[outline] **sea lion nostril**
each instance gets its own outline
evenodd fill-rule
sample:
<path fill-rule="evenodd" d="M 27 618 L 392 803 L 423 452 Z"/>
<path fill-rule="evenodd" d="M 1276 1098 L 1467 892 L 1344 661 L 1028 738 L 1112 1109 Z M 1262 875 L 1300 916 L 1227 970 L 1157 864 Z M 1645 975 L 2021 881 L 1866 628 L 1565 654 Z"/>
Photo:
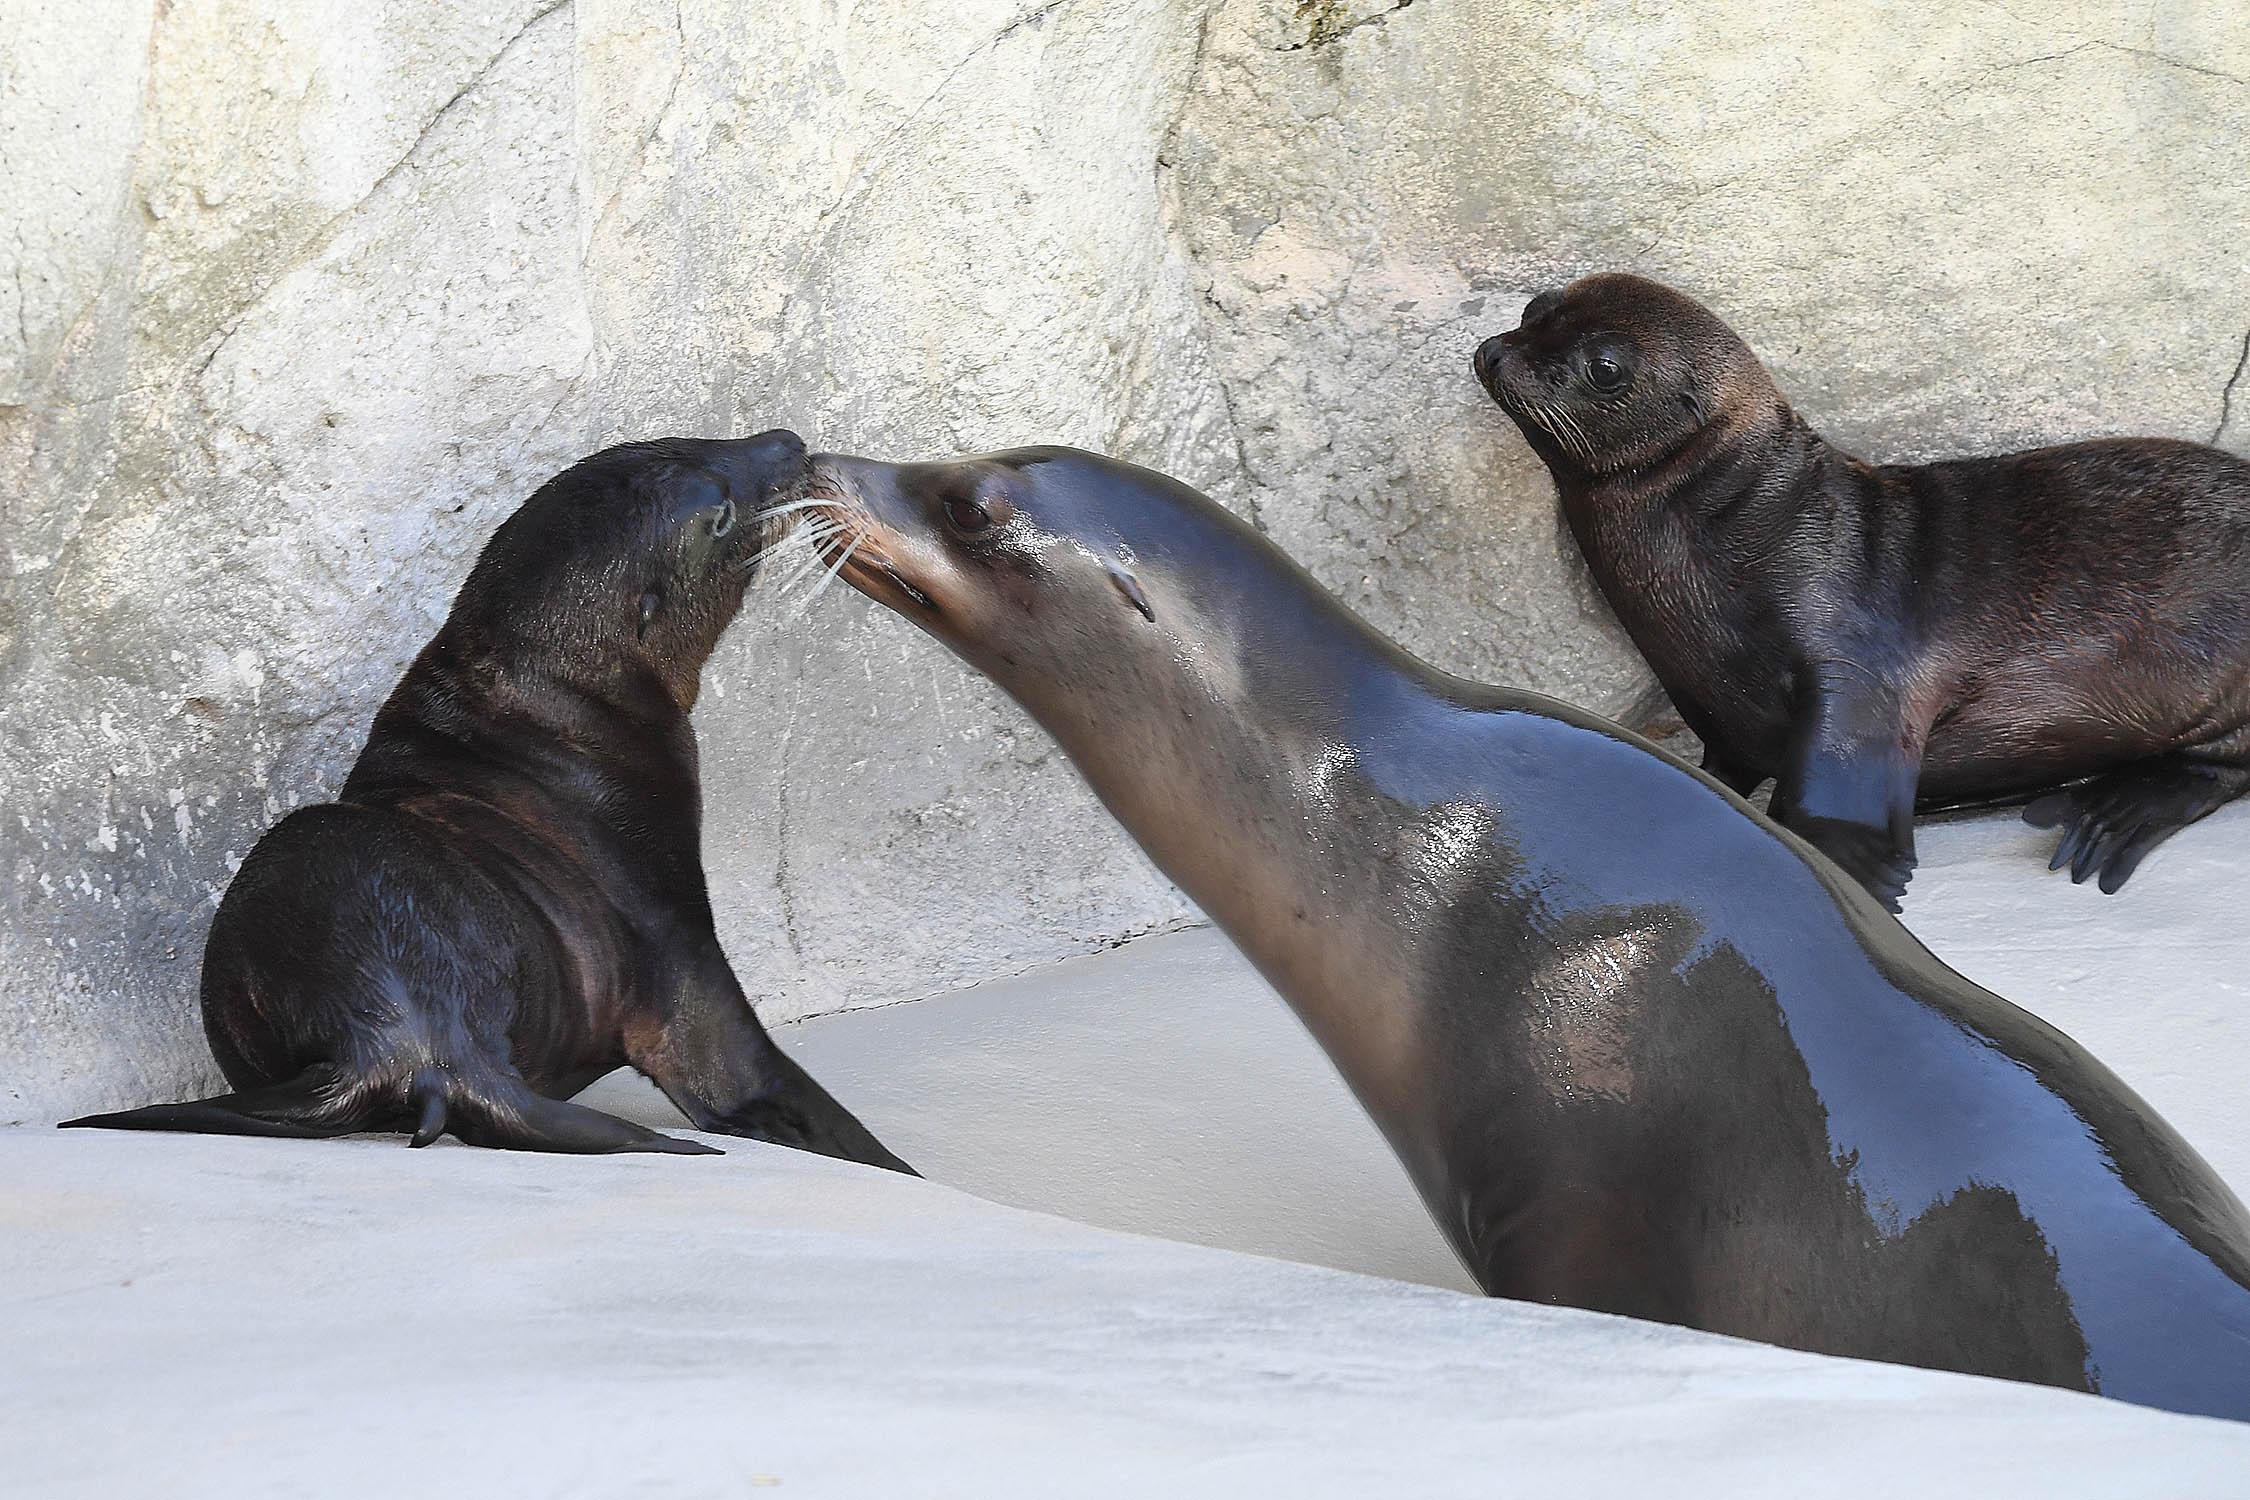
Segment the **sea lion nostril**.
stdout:
<path fill-rule="evenodd" d="M 1489 384 L 1496 374 L 1505 346 L 1502 335 L 1494 335 L 1481 342 L 1473 356 L 1473 367 L 1478 377 Z"/>

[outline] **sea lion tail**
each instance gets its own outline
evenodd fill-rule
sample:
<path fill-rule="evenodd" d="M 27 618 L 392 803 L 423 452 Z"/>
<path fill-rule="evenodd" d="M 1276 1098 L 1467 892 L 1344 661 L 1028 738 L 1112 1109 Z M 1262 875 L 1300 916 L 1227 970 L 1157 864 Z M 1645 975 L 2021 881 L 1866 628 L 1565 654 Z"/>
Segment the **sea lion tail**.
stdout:
<path fill-rule="evenodd" d="M 293 1138 L 326 1138 L 366 1128 L 367 1104 L 363 1098 L 336 1094 L 323 1086 L 332 1082 L 332 1070 L 317 1066 L 283 1083 L 191 1101 L 81 1117 L 61 1122 L 58 1128 L 101 1128 Z"/>
<path fill-rule="evenodd" d="M 409 1101 L 417 1121 L 409 1143 L 412 1148 L 426 1147 L 440 1137 L 446 1129 L 448 1110 L 447 1094 L 441 1074 L 434 1067 L 424 1067 L 416 1072 L 409 1086 Z"/>
<path fill-rule="evenodd" d="M 438 1105 L 441 1116 L 450 1103 L 452 1132 L 467 1144 L 504 1149 L 579 1154 L 650 1152 L 678 1154 L 724 1154 L 703 1142 L 666 1135 L 591 1108 L 539 1095 L 512 1073 L 495 1073 L 474 1084 L 454 1084 L 450 1099 Z"/>

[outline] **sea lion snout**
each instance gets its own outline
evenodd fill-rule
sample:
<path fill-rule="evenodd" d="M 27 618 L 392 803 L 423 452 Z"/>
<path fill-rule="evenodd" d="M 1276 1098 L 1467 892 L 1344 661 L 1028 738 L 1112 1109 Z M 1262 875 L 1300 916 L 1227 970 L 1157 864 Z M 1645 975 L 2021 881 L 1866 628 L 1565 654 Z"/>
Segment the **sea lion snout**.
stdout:
<path fill-rule="evenodd" d="M 792 430 L 778 428 L 714 445 L 714 457 L 737 497 L 762 504 L 802 488 L 810 460 L 804 440 Z"/>
<path fill-rule="evenodd" d="M 1497 399 L 1499 395 L 1498 380 L 1500 363 L 1507 350 L 1508 334 L 1498 334 L 1485 339 L 1477 348 L 1473 357 L 1473 368 L 1480 383 Z"/>
<path fill-rule="evenodd" d="M 918 510 L 901 491 L 897 466 L 848 454 L 822 452 L 807 459 L 803 508 L 827 528 L 817 545 L 848 584 L 897 609 L 903 599 L 925 623 L 942 613 L 936 596 L 943 559 Z"/>
<path fill-rule="evenodd" d="M 1534 295 L 1526 304 L 1516 328 L 1489 337 L 1479 345 L 1473 358 L 1473 367 L 1480 382 L 1496 400 L 1502 399 L 1502 374 L 1506 357 L 1512 351 L 1519 351 L 1527 343 L 1534 328 L 1548 320 L 1565 301 L 1566 293 L 1563 289 L 1548 289 Z"/>
<path fill-rule="evenodd" d="M 1523 332 L 1520 328 L 1487 338 L 1478 348 L 1473 359 L 1474 372 L 1479 383 L 1493 401 L 1512 417 L 1521 418 L 1528 404 L 1542 399 L 1539 393 L 1540 384 L 1533 352 L 1525 346 Z"/>

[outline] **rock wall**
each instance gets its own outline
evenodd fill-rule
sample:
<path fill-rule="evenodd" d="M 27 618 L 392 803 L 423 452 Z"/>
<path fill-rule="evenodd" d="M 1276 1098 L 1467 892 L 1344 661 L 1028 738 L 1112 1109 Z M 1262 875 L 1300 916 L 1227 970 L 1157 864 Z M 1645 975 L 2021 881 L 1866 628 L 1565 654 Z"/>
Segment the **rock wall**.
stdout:
<path fill-rule="evenodd" d="M 0 1 L 0 1121 L 173 1096 L 213 1081 L 194 1010 L 202 930 L 235 862 L 274 816 L 337 786 L 377 701 L 442 614 L 481 537 L 549 471 L 623 437 L 795 425 L 817 444 L 901 456 L 1059 439 L 1177 472 L 1242 510 L 1375 621 L 1447 668 L 1540 686 L 1619 713 L 1646 709 L 1645 679 L 1560 546 L 1545 479 L 1467 374 L 1468 352 L 1538 287 L 1609 265 L 1677 280 L 1736 322 L 1832 435 L 1885 458 L 2123 430 L 2245 441 L 2250 16 L 2192 0 L 2054 5 L 2035 17 L 1995 4 L 1609 0 L 967 0 L 936 6 L 845 0 Z M 712 669 L 703 711 L 713 887 L 729 949 L 771 1020 L 911 997 L 1105 943 L 1188 915 L 1023 718 L 919 635 L 838 588 L 811 602 L 764 586 Z"/>

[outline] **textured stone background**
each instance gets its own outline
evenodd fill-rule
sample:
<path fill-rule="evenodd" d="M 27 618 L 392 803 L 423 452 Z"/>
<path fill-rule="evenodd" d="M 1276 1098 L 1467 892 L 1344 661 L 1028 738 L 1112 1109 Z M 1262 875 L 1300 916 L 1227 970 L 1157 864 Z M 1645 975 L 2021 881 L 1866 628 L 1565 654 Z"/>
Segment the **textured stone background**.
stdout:
<path fill-rule="evenodd" d="M 623 437 L 796 425 L 819 444 L 904 456 L 1050 439 L 1085 444 L 1179 473 L 1240 508 L 1379 624 L 1447 668 L 1537 685 L 1621 714 L 1647 711 L 1644 678 L 1560 551 L 1546 481 L 1467 375 L 1468 352 L 1543 284 L 1620 265 L 1681 282 L 1738 324 L 1830 434 L 1883 458 L 2130 430 L 2250 443 L 2250 382 L 2235 392 L 2250 324 L 2250 15 L 2198 0 L 2044 5 L 1724 0 L 964 0 L 948 5 L 742 0 L 0 0 L 0 1121 L 170 1096 L 212 1081 L 192 1002 L 202 930 L 234 863 L 271 818 L 336 786 L 383 691 L 437 622 L 482 536 L 549 471 Z M 764 592 L 714 665 L 704 712 L 713 883 L 730 949 L 772 1019 L 910 997 L 1113 941 L 1186 914 L 1033 729 L 918 634 L 835 589 L 804 613 Z"/>

